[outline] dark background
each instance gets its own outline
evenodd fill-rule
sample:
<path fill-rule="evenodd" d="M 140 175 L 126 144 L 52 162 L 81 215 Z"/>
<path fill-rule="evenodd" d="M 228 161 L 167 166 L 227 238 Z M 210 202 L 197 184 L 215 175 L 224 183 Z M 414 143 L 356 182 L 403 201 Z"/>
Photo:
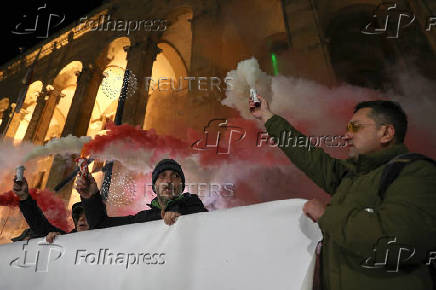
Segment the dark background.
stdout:
<path fill-rule="evenodd" d="M 50 14 L 56 14 L 61 16 L 65 15 L 65 20 L 56 27 L 53 27 L 60 22 L 60 18 L 53 16 L 48 36 L 51 36 L 63 28 L 74 22 L 79 22 L 81 17 L 102 4 L 104 0 L 77 0 L 73 1 L 55 0 L 17 0 L 2 2 L 3 6 L 0 13 L 1 13 L 0 21 L 1 25 L 1 44 L 2 44 L 0 60 L 0 66 L 19 55 L 21 46 L 25 50 L 31 48 L 40 42 L 45 41 L 45 38 L 38 38 L 38 36 L 45 37 L 47 30 L 48 19 Z M 11 33 L 15 28 L 17 24 L 21 23 L 22 29 L 34 27 L 35 21 L 35 17 L 39 13 L 38 28 L 35 33 L 20 35 Z M 47 8 L 37 11 L 38 7 L 43 7 L 45 3 Z M 28 17 L 23 17 L 24 14 Z"/>

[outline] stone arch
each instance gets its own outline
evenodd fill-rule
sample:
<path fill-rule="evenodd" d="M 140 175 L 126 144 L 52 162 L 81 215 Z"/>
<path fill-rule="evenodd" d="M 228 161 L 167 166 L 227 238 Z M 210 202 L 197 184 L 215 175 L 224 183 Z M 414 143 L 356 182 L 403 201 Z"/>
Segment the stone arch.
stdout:
<path fill-rule="evenodd" d="M 388 65 L 395 62 L 398 56 L 392 53 L 395 49 L 385 36 L 369 36 L 361 32 L 362 28 L 372 19 L 373 11 L 378 6 L 367 4 L 354 4 L 336 11 L 325 29 L 325 35 L 327 39 L 331 62 L 337 78 L 338 82 L 346 82 L 355 85 L 376 89 L 384 89 L 390 82 L 389 75 L 386 69 Z"/>
<path fill-rule="evenodd" d="M 372 17 L 374 11 L 381 2 L 382 1 L 376 0 L 350 0 L 346 1 L 340 0 L 331 0 L 327 1 L 323 0 L 314 0 L 314 8 L 316 8 L 319 15 L 320 24 L 324 31 L 325 32 L 329 24 L 335 19 L 346 13 L 354 14 L 357 12 L 364 13 L 370 15 L 366 21 L 369 21 Z"/>
<path fill-rule="evenodd" d="M 154 128 L 159 132 L 165 134 L 176 134 L 177 131 L 170 120 L 166 120 L 165 112 L 171 111 L 171 107 L 180 107 L 181 103 L 188 97 L 188 82 L 185 78 L 188 74 L 191 68 L 192 42 L 192 30 L 191 21 L 193 17 L 193 8 L 185 5 L 174 8 L 170 13 L 166 15 L 169 25 L 167 29 L 162 35 L 157 45 L 161 52 L 156 56 L 156 60 L 153 62 L 151 80 L 149 84 L 147 106 L 143 128 L 146 129 Z M 160 77 L 169 79 L 165 85 L 161 88 L 158 82 Z M 173 116 L 173 121 L 179 117 Z"/>
<path fill-rule="evenodd" d="M 151 80 L 149 84 L 149 96 L 147 104 L 147 109 L 144 124 L 144 129 L 148 129 L 155 128 L 158 132 L 167 134 L 171 132 L 173 123 L 166 120 L 165 112 L 172 111 L 172 107 L 177 107 L 181 100 L 187 96 L 189 87 L 188 83 L 185 79 L 187 76 L 187 69 L 182 58 L 175 48 L 170 44 L 166 42 L 158 43 L 158 46 L 161 50 L 153 64 Z M 163 78 L 169 79 L 163 82 Z"/>
<path fill-rule="evenodd" d="M 169 63 L 171 63 L 172 68 L 174 71 L 175 76 L 187 76 L 188 72 L 188 67 L 181 54 L 173 44 L 168 42 L 159 42 L 158 47 L 162 50 L 161 55 L 162 55 L 167 59 Z"/>
<path fill-rule="evenodd" d="M 0 101 L 0 126 L 1 126 L 3 119 L 3 115 L 4 111 L 6 111 L 9 107 L 9 98 L 2 98 Z"/>
<path fill-rule="evenodd" d="M 191 22 L 193 15 L 192 8 L 185 6 L 179 7 L 173 10 L 167 17 L 171 22 L 171 24 L 163 34 L 161 38 L 160 42 L 165 43 L 171 44 L 178 53 L 181 59 L 184 63 L 188 71 L 190 69 L 192 49 L 192 31 Z"/>
<path fill-rule="evenodd" d="M 127 66 L 127 53 L 125 48 L 130 46 L 131 43 L 129 37 L 121 37 L 113 40 L 107 47 L 106 52 L 107 63 L 102 71 L 105 76 L 101 83 L 96 96 L 94 105 L 89 122 L 87 134 L 89 136 L 94 136 L 100 133 L 102 133 L 105 128 L 106 120 L 109 119 L 113 120 L 115 116 L 119 94 L 121 90 L 122 82 L 125 70 Z"/>
<path fill-rule="evenodd" d="M 38 96 L 42 93 L 43 89 L 43 83 L 39 80 L 30 84 L 26 93 L 26 96 L 22 106 L 19 112 L 14 114 L 13 118 L 7 131 L 6 136 L 13 137 L 14 141 L 16 144 L 21 142 L 26 134 L 27 128 L 32 118 L 33 113 L 35 108 L 37 104 L 37 100 Z M 10 105 L 15 109 L 16 104 Z"/>
<path fill-rule="evenodd" d="M 52 115 L 47 132 L 44 139 L 44 142 L 48 141 L 53 138 L 61 136 L 64 126 L 65 126 L 66 118 L 71 107 L 74 94 L 77 87 L 77 78 L 80 73 L 84 67 L 80 61 L 72 61 L 61 70 L 56 77 L 53 82 L 53 84 L 50 88 L 53 90 L 55 95 L 59 98 Z"/>

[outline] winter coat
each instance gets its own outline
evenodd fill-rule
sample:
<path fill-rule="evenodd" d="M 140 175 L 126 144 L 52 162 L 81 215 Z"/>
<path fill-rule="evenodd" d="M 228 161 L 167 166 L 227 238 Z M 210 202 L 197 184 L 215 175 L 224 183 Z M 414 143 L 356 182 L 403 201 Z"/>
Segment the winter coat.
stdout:
<path fill-rule="evenodd" d="M 427 161 L 419 160 L 406 165 L 399 175 L 387 189 L 382 200 L 378 193 L 381 174 L 387 163 L 397 155 L 407 153 L 407 149 L 402 143 L 370 154 L 360 155 L 355 161 L 351 159 L 343 160 L 332 158 L 320 148 L 308 148 L 297 146 L 281 146 L 282 150 L 293 163 L 326 192 L 332 196 L 330 203 L 317 223 L 323 232 L 322 265 L 322 277 L 324 289 L 339 290 L 389 289 L 416 290 L 432 289 L 432 281 L 427 264 L 429 251 L 436 251 L 436 167 Z M 274 115 L 264 124 L 270 136 L 280 137 L 283 131 L 292 133 L 293 138 L 305 137 L 281 117 Z M 400 247 L 407 249 L 398 256 Z M 394 267 L 400 258 L 399 268 Z M 388 247 L 387 240 L 394 241 Z"/>
<path fill-rule="evenodd" d="M 156 196 L 156 198 L 152 200 L 151 204 L 146 204 L 151 208 L 139 212 L 133 215 L 118 217 L 107 217 L 106 208 L 100 193 L 96 193 L 88 199 L 82 198 L 82 202 L 90 229 L 111 227 L 134 223 L 139 223 L 152 221 L 162 219 L 161 214 L 161 209 Z M 206 212 L 208 211 L 204 206 L 202 202 L 196 194 L 184 193 L 174 200 L 170 201 L 164 212 L 172 211 L 177 212 L 183 215 L 201 212 Z"/>
<path fill-rule="evenodd" d="M 59 232 L 64 235 L 66 232 L 52 225 L 47 219 L 44 215 L 41 210 L 38 206 L 35 200 L 29 195 L 26 200 L 20 200 L 19 205 L 21 211 L 26 220 L 26 221 L 30 228 L 32 233 L 30 238 L 34 238 L 46 236 L 50 232 Z"/>

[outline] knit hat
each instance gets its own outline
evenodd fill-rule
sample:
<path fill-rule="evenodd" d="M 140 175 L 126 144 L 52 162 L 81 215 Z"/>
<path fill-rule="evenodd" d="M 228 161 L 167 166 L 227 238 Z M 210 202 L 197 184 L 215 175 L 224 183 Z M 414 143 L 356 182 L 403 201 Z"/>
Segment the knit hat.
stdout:
<path fill-rule="evenodd" d="M 182 182 L 182 193 L 185 187 L 185 177 L 181 167 L 175 160 L 171 159 L 162 159 L 155 167 L 152 173 L 152 186 L 153 192 L 157 193 L 156 192 L 155 187 L 155 183 L 160 173 L 166 170 L 171 170 L 176 171 L 180 175 Z"/>

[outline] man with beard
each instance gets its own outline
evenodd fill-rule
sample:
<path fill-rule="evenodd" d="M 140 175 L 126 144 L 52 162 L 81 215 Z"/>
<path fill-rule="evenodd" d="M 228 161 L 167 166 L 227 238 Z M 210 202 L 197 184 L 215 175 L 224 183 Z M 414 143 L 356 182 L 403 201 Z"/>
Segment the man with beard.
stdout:
<path fill-rule="evenodd" d="M 128 224 L 145 222 L 163 219 L 166 224 L 170 225 L 174 224 L 179 216 L 189 214 L 208 211 L 196 194 L 182 193 L 185 186 L 185 177 L 181 167 L 174 159 L 163 159 L 155 167 L 152 174 L 152 189 L 158 195 L 147 205 L 151 208 L 141 211 L 134 215 L 119 217 L 107 217 L 106 208 L 101 195 L 94 179 L 91 175 L 77 177 L 76 188 L 81 196 L 87 218 L 91 229 L 98 228 L 103 228 Z"/>
<path fill-rule="evenodd" d="M 353 115 L 347 126 L 345 138 L 348 144 L 349 158 L 344 160 L 331 157 L 320 148 L 306 148 L 287 146 L 279 146 L 289 159 L 313 181 L 332 197 L 327 207 L 321 200 L 313 199 L 306 202 L 303 209 L 304 213 L 318 224 L 323 233 L 321 268 L 323 289 L 341 290 L 354 289 L 389 289 L 416 290 L 433 289 L 434 285 L 432 281 L 433 270 L 428 264 L 428 253 L 436 248 L 436 170 L 435 161 L 423 155 L 409 153 L 404 141 L 407 129 L 407 117 L 399 104 L 391 101 L 379 100 L 362 102 L 356 105 Z M 271 112 L 267 101 L 259 96 L 261 103 L 260 109 L 250 102 L 253 116 L 263 121 L 270 136 L 278 137 L 283 132 L 292 132 L 294 138 L 305 137 L 283 118 Z"/>

